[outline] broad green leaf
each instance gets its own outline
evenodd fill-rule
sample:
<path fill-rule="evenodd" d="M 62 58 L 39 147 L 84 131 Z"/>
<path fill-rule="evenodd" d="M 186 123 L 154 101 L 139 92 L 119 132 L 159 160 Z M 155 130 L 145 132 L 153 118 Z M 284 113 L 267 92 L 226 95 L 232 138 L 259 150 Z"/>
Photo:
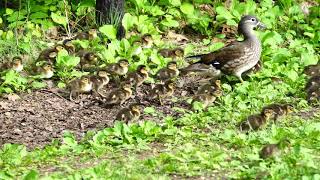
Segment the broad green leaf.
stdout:
<path fill-rule="evenodd" d="M 194 13 L 194 6 L 192 4 L 188 3 L 183 3 L 180 7 L 180 9 L 184 14 L 191 15 Z"/>
<path fill-rule="evenodd" d="M 286 73 L 288 78 L 289 78 L 293 81 L 297 80 L 299 76 L 297 72 L 293 70 L 291 70 Z"/>
<path fill-rule="evenodd" d="M 67 25 L 67 20 L 65 16 L 62 16 L 57 14 L 53 12 L 52 11 L 51 16 L 52 19 L 55 23 L 65 26 Z"/>
<path fill-rule="evenodd" d="M 316 56 L 313 54 L 306 53 L 302 53 L 301 56 L 301 63 L 302 61 L 305 66 L 315 64 L 318 62 L 318 56 Z"/>
<path fill-rule="evenodd" d="M 218 15 L 218 21 L 220 18 L 220 20 L 224 19 L 229 20 L 227 19 L 232 19 L 233 17 L 233 16 L 226 8 L 222 6 L 218 6 L 216 9 L 216 11 Z"/>
<path fill-rule="evenodd" d="M 133 27 L 137 22 L 137 17 L 135 16 L 130 15 L 132 14 L 126 13 L 123 18 L 122 20 L 122 24 L 123 26 L 127 31 Z"/>
<path fill-rule="evenodd" d="M 6 15 L 10 15 L 14 13 L 14 11 L 12 9 L 8 8 L 6 8 Z"/>
<path fill-rule="evenodd" d="M 113 25 L 105 25 L 101 27 L 100 26 L 99 31 L 109 39 L 113 40 L 116 39 L 117 30 L 116 29 Z"/>
<path fill-rule="evenodd" d="M 144 108 L 144 113 L 147 114 L 152 114 L 156 112 L 155 108 L 151 107 L 148 107 Z"/>
<path fill-rule="evenodd" d="M 181 0 L 170 0 L 171 5 L 176 6 L 180 6 L 181 4 Z"/>

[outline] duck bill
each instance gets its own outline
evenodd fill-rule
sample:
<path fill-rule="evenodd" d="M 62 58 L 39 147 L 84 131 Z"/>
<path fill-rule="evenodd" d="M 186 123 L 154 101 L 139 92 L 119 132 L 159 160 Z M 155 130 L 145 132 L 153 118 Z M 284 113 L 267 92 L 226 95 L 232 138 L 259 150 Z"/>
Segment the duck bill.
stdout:
<path fill-rule="evenodd" d="M 259 22 L 257 26 L 258 28 L 263 30 L 267 28 L 266 25 L 262 24 L 264 23 Z"/>

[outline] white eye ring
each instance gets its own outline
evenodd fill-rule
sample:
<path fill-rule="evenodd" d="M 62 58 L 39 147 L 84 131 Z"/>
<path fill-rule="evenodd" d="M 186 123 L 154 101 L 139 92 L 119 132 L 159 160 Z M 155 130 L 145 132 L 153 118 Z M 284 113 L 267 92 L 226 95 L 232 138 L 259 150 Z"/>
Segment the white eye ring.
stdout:
<path fill-rule="evenodd" d="M 251 21 L 254 22 L 255 20 L 256 19 L 252 18 Z"/>

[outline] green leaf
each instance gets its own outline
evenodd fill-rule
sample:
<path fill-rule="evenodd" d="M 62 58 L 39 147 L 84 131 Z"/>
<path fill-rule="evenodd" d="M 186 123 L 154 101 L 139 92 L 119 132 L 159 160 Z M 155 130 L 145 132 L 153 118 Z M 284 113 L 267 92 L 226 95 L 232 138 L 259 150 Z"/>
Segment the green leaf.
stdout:
<path fill-rule="evenodd" d="M 40 89 L 45 87 L 48 85 L 44 82 L 41 82 L 35 81 L 33 82 L 32 82 L 31 86 L 36 89 Z"/>
<path fill-rule="evenodd" d="M 154 114 L 156 111 L 154 107 L 147 107 L 145 108 L 144 109 L 144 113 L 147 114 Z"/>
<path fill-rule="evenodd" d="M 313 54 L 306 53 L 302 53 L 301 56 L 301 63 L 302 61 L 305 66 L 310 65 L 317 64 L 318 60 L 318 56 L 316 56 Z"/>
<path fill-rule="evenodd" d="M 194 13 L 194 6 L 192 4 L 188 3 L 183 3 L 180 7 L 180 9 L 184 14 L 191 15 Z"/>
<path fill-rule="evenodd" d="M 6 15 L 10 15 L 14 13 L 14 11 L 12 9 L 8 8 L 6 8 Z"/>
<path fill-rule="evenodd" d="M 220 20 L 224 19 L 228 20 L 233 18 L 233 16 L 226 8 L 222 6 L 218 6 L 216 9 L 217 15 L 218 13 L 217 19 Z"/>
<path fill-rule="evenodd" d="M 130 15 L 132 14 L 126 13 L 125 14 L 122 20 L 122 24 L 123 26 L 127 31 L 131 29 L 137 22 L 137 17 L 135 16 Z"/>
<path fill-rule="evenodd" d="M 52 19 L 55 23 L 65 26 L 67 25 L 67 20 L 65 16 L 62 16 L 57 14 L 53 12 L 52 11 L 51 16 Z"/>
<path fill-rule="evenodd" d="M 105 25 L 101 27 L 100 26 L 99 31 L 109 39 L 113 40 L 116 39 L 117 30 L 116 29 L 113 25 Z"/>
<path fill-rule="evenodd" d="M 37 171 L 33 170 L 29 171 L 25 177 L 22 179 L 27 180 L 34 180 L 38 179 L 39 175 Z"/>
<path fill-rule="evenodd" d="M 181 1 L 179 0 L 170 0 L 171 5 L 175 6 L 176 7 L 181 5 Z"/>
<path fill-rule="evenodd" d="M 291 70 L 287 72 L 287 77 L 291 79 L 293 81 L 297 80 L 299 76 L 297 72 L 293 70 Z"/>

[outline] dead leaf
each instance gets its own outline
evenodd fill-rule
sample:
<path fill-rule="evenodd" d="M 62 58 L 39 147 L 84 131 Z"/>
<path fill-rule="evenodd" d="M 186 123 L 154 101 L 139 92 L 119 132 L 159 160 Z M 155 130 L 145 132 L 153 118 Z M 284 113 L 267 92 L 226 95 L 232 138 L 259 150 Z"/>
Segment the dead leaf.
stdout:
<path fill-rule="evenodd" d="M 21 99 L 20 96 L 16 95 L 18 94 L 10 93 L 12 94 L 8 94 L 4 96 L 6 98 L 10 101 L 15 101 Z"/>
<path fill-rule="evenodd" d="M 167 38 L 173 40 L 177 41 L 178 42 L 185 42 L 189 40 L 187 37 L 181 34 L 178 34 L 172 31 L 169 31 L 167 35 Z"/>

